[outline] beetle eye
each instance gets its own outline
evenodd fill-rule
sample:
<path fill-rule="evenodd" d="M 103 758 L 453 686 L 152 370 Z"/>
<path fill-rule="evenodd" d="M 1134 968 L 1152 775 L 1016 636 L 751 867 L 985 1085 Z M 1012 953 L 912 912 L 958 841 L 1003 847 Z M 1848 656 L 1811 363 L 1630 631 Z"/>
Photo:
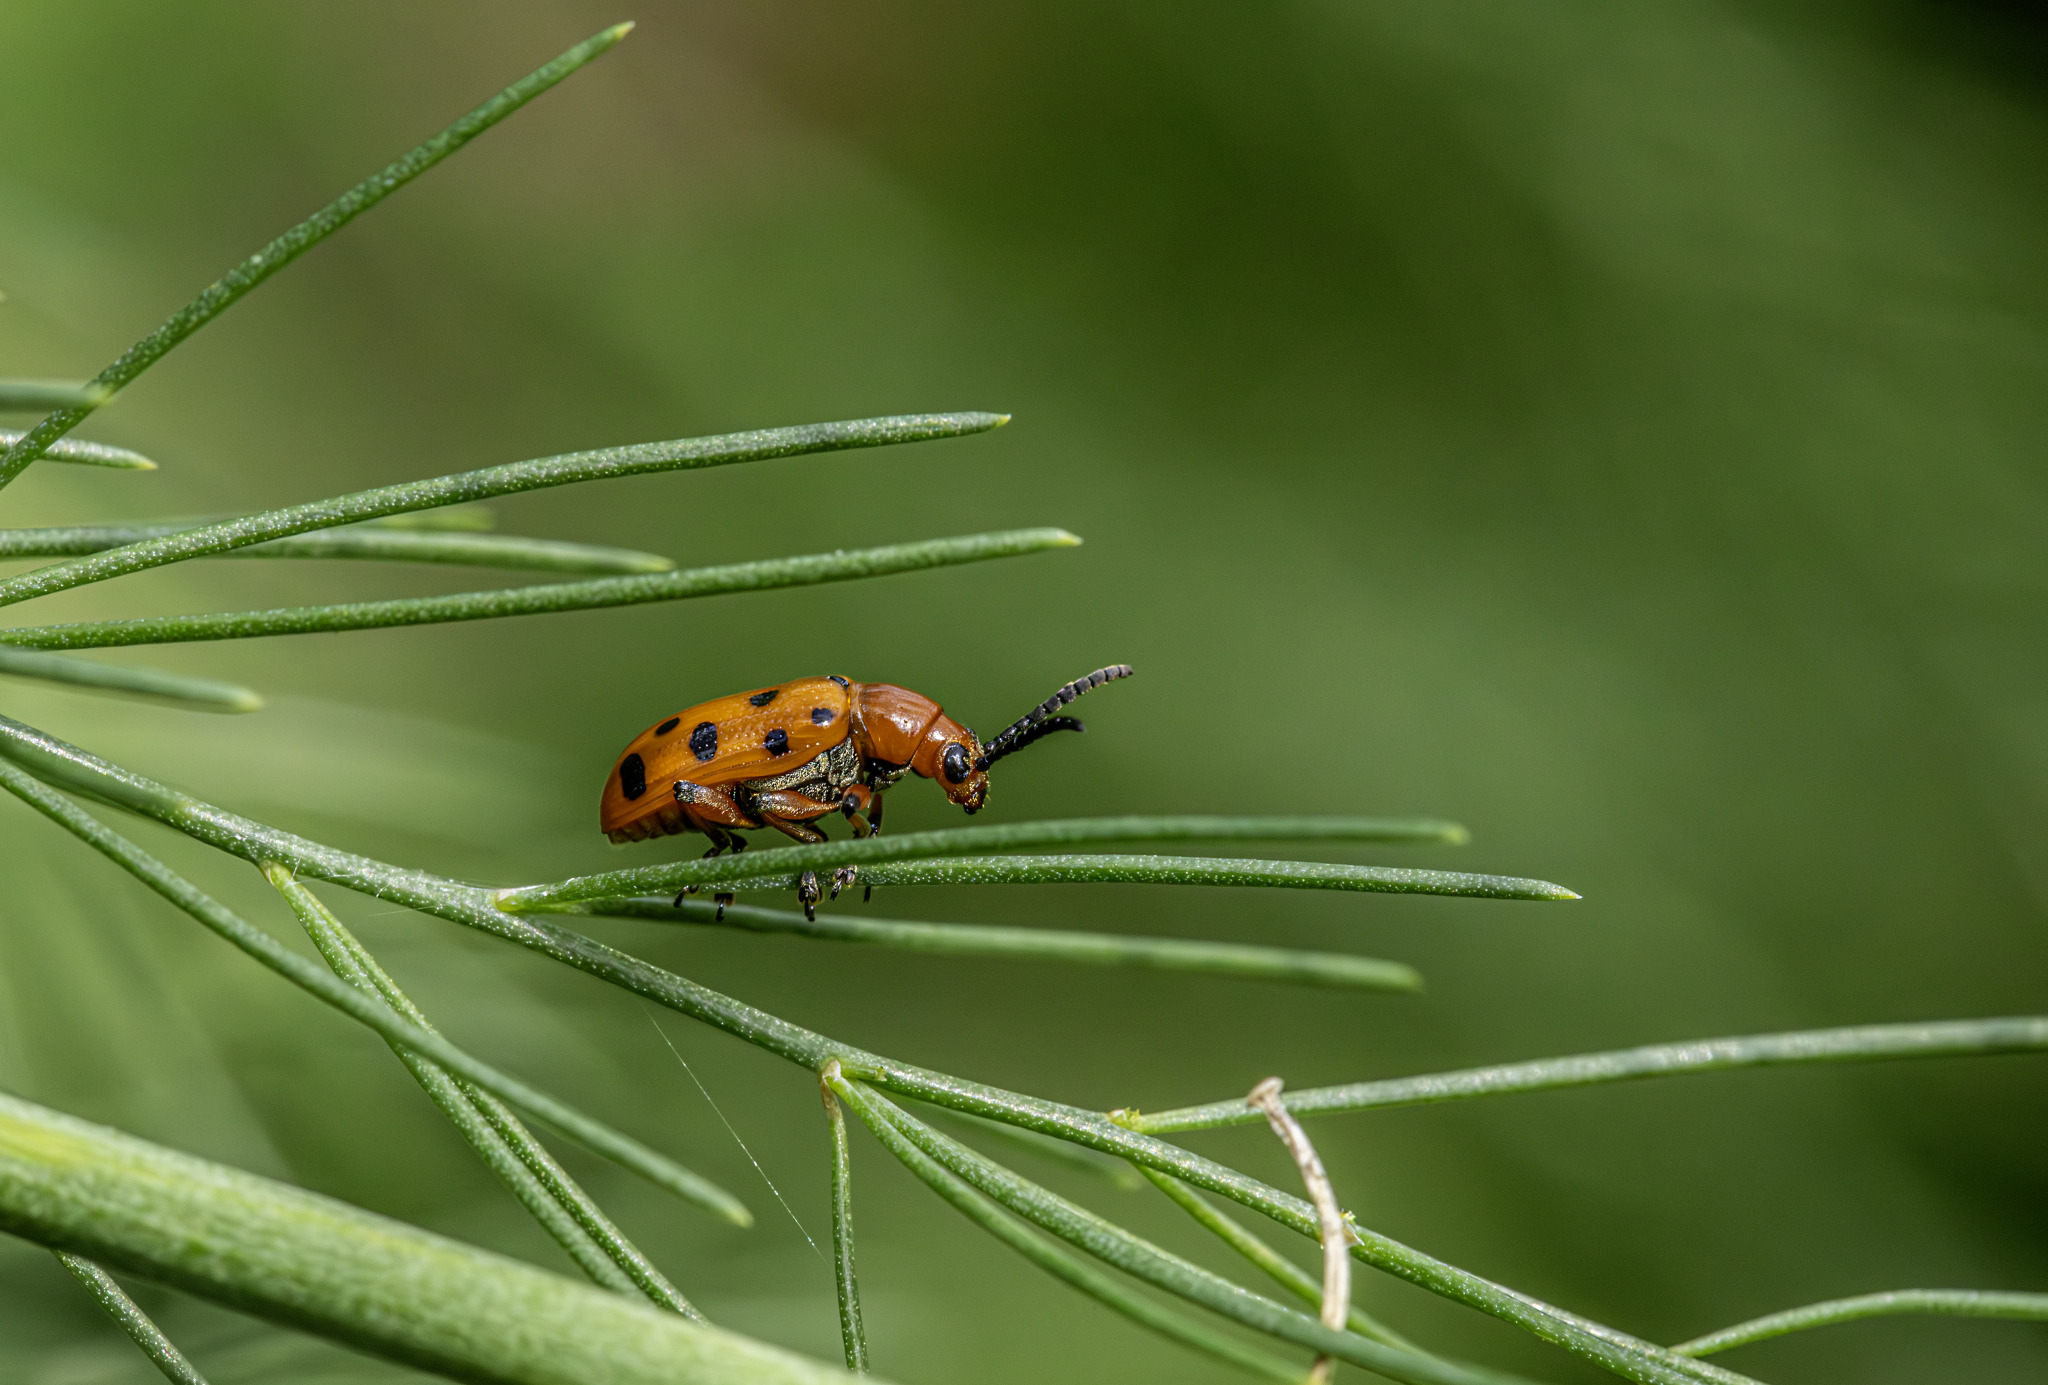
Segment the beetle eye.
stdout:
<path fill-rule="evenodd" d="M 965 747 L 958 743 L 952 743 L 947 746 L 942 756 L 942 767 L 947 782 L 958 784 L 966 780 L 970 771 L 970 760 Z"/>

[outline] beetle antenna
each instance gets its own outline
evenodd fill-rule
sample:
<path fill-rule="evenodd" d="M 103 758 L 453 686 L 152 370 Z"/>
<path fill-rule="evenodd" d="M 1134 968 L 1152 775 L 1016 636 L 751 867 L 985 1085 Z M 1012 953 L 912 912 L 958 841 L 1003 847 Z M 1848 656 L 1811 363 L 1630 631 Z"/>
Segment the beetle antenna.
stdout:
<path fill-rule="evenodd" d="M 1133 671 L 1129 665 L 1116 665 L 1103 668 L 1067 684 L 988 743 L 974 764 L 975 771 L 984 771 L 998 760 L 1055 731 L 1066 730 L 1085 731 L 1083 724 L 1077 718 L 1052 716 L 1058 709 L 1085 693 L 1106 683 L 1131 676 Z"/>
<path fill-rule="evenodd" d="M 984 768 L 1003 756 L 1015 753 L 1047 735 L 1060 731 L 1086 732 L 1085 724 L 1077 718 L 1069 716 L 1056 716 L 1030 725 L 1005 746 L 989 752 L 976 762 L 978 768 Z"/>

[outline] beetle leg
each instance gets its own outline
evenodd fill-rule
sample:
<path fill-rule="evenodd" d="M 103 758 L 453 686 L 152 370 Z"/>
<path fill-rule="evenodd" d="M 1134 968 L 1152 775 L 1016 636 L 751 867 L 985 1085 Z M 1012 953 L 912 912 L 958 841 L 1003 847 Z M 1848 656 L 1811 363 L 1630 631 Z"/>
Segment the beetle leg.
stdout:
<path fill-rule="evenodd" d="M 702 828 L 713 840 L 713 847 L 704 854 L 704 859 L 711 859 L 727 851 L 736 855 L 745 850 L 747 844 L 745 838 L 714 823 L 705 823 Z M 725 906 L 733 902 L 734 896 L 730 891 L 714 892 L 714 902 L 717 907 L 716 922 L 723 923 Z M 676 896 L 675 903 L 679 908 L 686 895 L 698 893 L 702 887 L 696 885 L 687 885 Z"/>
<path fill-rule="evenodd" d="M 814 820 L 832 813 L 836 804 L 818 802 L 791 791 L 769 790 L 756 793 L 753 802 L 755 811 L 766 826 L 771 826 L 800 842 L 812 844 L 827 840 L 824 833 L 811 824 Z M 799 881 L 798 892 L 808 918 L 815 919 L 815 904 L 823 895 L 816 873 L 806 871 Z"/>
<path fill-rule="evenodd" d="M 707 824 L 707 835 L 711 835 L 714 845 L 704 855 L 703 859 L 713 859 L 728 849 L 736 852 L 744 847 L 744 840 L 714 824 Z M 718 906 L 717 921 L 722 923 L 724 906 L 734 898 L 730 893 L 714 894 L 714 900 Z M 700 886 L 688 885 L 679 893 L 676 901 L 679 906 L 683 896 L 699 892 Z"/>
<path fill-rule="evenodd" d="M 734 902 L 734 894 L 729 891 L 714 893 L 714 900 L 717 910 L 715 922 L 723 923 L 725 908 Z M 748 841 L 737 833 L 730 833 L 730 847 L 732 854 L 737 855 L 747 850 Z"/>
<path fill-rule="evenodd" d="M 879 792 L 874 792 L 868 814 L 870 835 L 879 835 L 881 831 L 884 801 L 884 795 Z M 873 885 L 864 886 L 863 903 L 871 902 Z"/>
<path fill-rule="evenodd" d="M 673 788 L 675 799 L 682 805 L 691 825 L 711 839 L 713 846 L 705 855 L 707 859 L 726 851 L 737 852 L 745 849 L 746 841 L 734 829 L 758 825 L 741 810 L 724 789 L 701 786 L 687 781 L 677 781 Z M 676 896 L 675 902 L 678 908 L 684 898 L 698 891 L 697 886 L 685 886 Z"/>
<path fill-rule="evenodd" d="M 846 790 L 839 803 L 840 810 L 853 826 L 857 838 L 871 835 L 873 830 L 870 820 L 863 813 L 875 796 L 871 788 L 864 785 L 853 785 Z"/>
<path fill-rule="evenodd" d="M 842 866 L 833 871 L 830 897 L 836 900 L 842 890 L 855 883 L 858 871 L 858 866 Z"/>
<path fill-rule="evenodd" d="M 815 819 L 828 815 L 838 805 L 818 802 L 791 791 L 771 790 L 758 793 L 755 800 L 756 811 L 766 825 L 774 827 L 801 842 L 809 844 L 826 840 L 825 835 L 811 824 Z"/>
<path fill-rule="evenodd" d="M 704 853 L 705 859 L 713 858 L 726 850 L 736 851 L 744 848 L 744 839 L 739 837 L 703 811 L 707 807 L 716 808 L 702 797 L 694 795 L 686 810 L 691 826 L 711 839 L 711 849 Z M 686 884 L 676 895 L 674 902 L 678 908 L 687 896 L 698 892 L 699 886 Z M 693 785 L 688 787 L 700 795 L 706 792 Z"/>
<path fill-rule="evenodd" d="M 711 830 L 715 828 L 730 841 L 739 841 L 732 834 L 733 829 L 751 829 L 760 825 L 739 806 L 725 788 L 702 786 L 686 780 L 677 780 L 673 787 L 674 798 L 687 809 L 692 825 L 717 839 Z"/>

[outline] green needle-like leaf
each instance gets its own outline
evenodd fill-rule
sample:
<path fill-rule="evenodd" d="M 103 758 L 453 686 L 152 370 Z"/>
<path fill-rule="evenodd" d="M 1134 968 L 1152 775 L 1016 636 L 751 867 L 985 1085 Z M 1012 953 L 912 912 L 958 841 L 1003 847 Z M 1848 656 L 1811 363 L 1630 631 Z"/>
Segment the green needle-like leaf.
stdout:
<path fill-rule="evenodd" d="M 1560 901 L 1580 898 L 1564 887 L 1540 880 L 1451 872 L 1346 865 L 1336 863 L 1217 858 L 1110 855 L 1023 856 L 1019 855 L 909 861 L 861 867 L 860 881 L 871 886 L 1120 883 L 1232 886 L 1423 894 L 1506 899 Z M 725 891 L 792 889 L 803 872 L 760 874 L 765 861 L 751 852 L 741 860 L 750 873 L 722 882 Z M 500 894 L 500 907 L 528 912 L 553 906 L 554 901 L 531 902 L 520 893 L 508 891 Z"/>
<path fill-rule="evenodd" d="M 673 570 L 675 563 L 664 556 L 616 547 L 487 534 L 382 528 L 367 525 L 321 530 L 212 555 L 239 558 L 338 559 L 460 565 L 575 573 L 652 573 Z M 135 524 L 0 530 L 0 559 L 86 555 L 178 532 L 190 527 L 171 524 Z"/>
<path fill-rule="evenodd" d="M 0 765 L 0 785 L 73 833 L 251 957 L 389 1040 L 428 1058 L 683 1199 L 713 1211 L 738 1225 L 750 1225 L 752 1217 L 734 1196 L 634 1140 L 482 1062 L 311 963 L 205 895 L 161 863 L 13 765 Z"/>
<path fill-rule="evenodd" d="M 158 463 L 143 455 L 124 448 L 93 442 L 66 438 L 53 443 L 44 454 L 43 460 L 71 463 L 123 470 L 149 471 L 158 469 Z M 28 434 L 10 430 L 0 430 L 0 449 L 10 448 L 21 441 Z"/>
<path fill-rule="evenodd" d="M 901 416 L 760 430 L 719 436 L 630 445 L 528 460 L 369 490 L 200 526 L 27 572 L 0 582 L 0 606 L 167 564 L 323 529 L 573 483 L 969 435 L 1001 426 L 1008 417 L 984 412 Z"/>
<path fill-rule="evenodd" d="M 581 1268 L 596 1282 L 616 1292 L 642 1294 L 653 1303 L 701 1322 L 705 1319 L 605 1215 L 504 1104 L 480 1088 L 451 1076 L 444 1068 L 394 1042 L 391 1049 L 484 1161 Z M 435 1028 L 361 943 L 288 868 L 273 862 L 262 873 L 286 900 L 333 971 L 356 989 L 376 995 L 408 1021 L 431 1032 Z"/>
<path fill-rule="evenodd" d="M 165 1377 L 179 1385 L 207 1385 L 207 1381 L 141 1308 L 104 1269 L 93 1262 L 60 1250 L 53 1253 L 63 1266 L 80 1280 Z"/>
<path fill-rule="evenodd" d="M 1123 855 L 1025 856 L 1019 855 L 912 861 L 862 868 L 861 882 L 876 886 L 1113 883 L 1204 885 L 1425 894 L 1524 900 L 1573 900 L 1580 896 L 1551 882 L 1511 877 L 1313 862 Z M 798 875 L 750 876 L 728 883 L 728 890 L 795 888 Z M 762 861 L 747 859 L 757 870 Z"/>
<path fill-rule="evenodd" d="M 0 1226 L 8 1233 L 162 1283 L 298 1331 L 311 1331 L 417 1369 L 459 1380 L 514 1385 L 846 1385 L 841 1369 L 801 1357 L 298 1188 L 172 1150 L 0 1093 Z"/>
<path fill-rule="evenodd" d="M 38 412 L 50 410 L 76 410 L 82 416 L 106 402 L 113 394 L 113 389 L 101 383 L 54 380 L 0 379 L 0 412 Z"/>
<path fill-rule="evenodd" d="M 107 398 L 122 389 L 165 354 L 310 248 L 622 40 L 632 27 L 622 23 L 593 36 L 495 96 L 248 257 L 130 349 L 85 386 L 92 394 L 83 398 L 34 405 L 57 410 L 0 456 L 0 487 L 4 487 Z"/>
<path fill-rule="evenodd" d="M 0 630 L 0 643 L 37 648 L 68 649 L 322 633 L 596 609 L 859 579 L 1021 555 L 1079 544 L 1080 540 L 1060 529 L 1030 529 L 667 573 L 466 593 L 448 596 L 205 615 L 161 617 Z"/>
<path fill-rule="evenodd" d="M 1407 843 L 1464 841 L 1464 828 L 1440 821 L 1337 817 L 1240 817 L 1208 815 L 1139 816 L 1135 815 L 979 826 L 843 840 L 621 870 L 498 892 L 498 907 L 515 912 L 582 900 L 672 894 L 687 886 L 703 886 L 847 865 L 866 867 L 888 862 L 963 856 L 1015 848 L 1088 843 L 1183 840 L 1329 840 Z"/>
<path fill-rule="evenodd" d="M 1905 1289 L 1820 1302 L 1750 1320 L 1672 1347 L 1673 1352 L 1697 1358 L 1801 1330 L 1883 1316 L 1918 1315 L 1953 1316 L 2048 1322 L 2048 1294 L 1970 1290 Z"/>
<path fill-rule="evenodd" d="M 640 899 L 601 902 L 575 911 L 588 914 L 718 926 L 954 956 L 1014 958 L 1109 966 L 1127 966 L 1329 987 L 1408 992 L 1421 989 L 1421 975 L 1401 963 L 1359 956 L 1214 942 L 1124 936 L 1077 931 L 896 921 L 838 915 L 807 919 L 802 913 L 731 904 L 721 912 L 708 901 Z"/>
<path fill-rule="evenodd" d="M 821 1084 L 821 1093 L 828 1120 L 832 1162 L 831 1185 L 835 1281 L 840 1313 L 843 1350 L 848 1371 L 864 1376 L 870 1371 L 861 1306 L 854 1248 L 851 1157 L 843 1108 L 829 1084 Z M 836 1075 L 836 1070 L 828 1068 L 826 1078 Z"/>
<path fill-rule="evenodd" d="M 337 559 L 475 566 L 564 573 L 619 574 L 661 573 L 675 570 L 676 562 L 662 555 L 618 547 L 506 535 L 379 528 L 369 525 L 334 530 L 318 531 L 235 550 L 223 556 L 272 558 Z"/>
<path fill-rule="evenodd" d="M 63 656 L 0 646 L 0 676 L 22 677 L 62 683 L 108 693 L 167 701 L 196 710 L 220 713 L 245 713 L 259 710 L 264 704 L 260 695 L 242 686 L 144 668 L 104 664 Z"/>
<path fill-rule="evenodd" d="M 2003 1053 L 2048 1050 L 2048 1015 L 1884 1025 L 1704 1039 L 1330 1087 L 1284 1091 L 1282 1103 L 1298 1116 L 1320 1115 L 1749 1067 Z M 1131 1129 L 1160 1133 L 1260 1122 L 1264 1117 L 1237 1100 L 1131 1116 Z"/>

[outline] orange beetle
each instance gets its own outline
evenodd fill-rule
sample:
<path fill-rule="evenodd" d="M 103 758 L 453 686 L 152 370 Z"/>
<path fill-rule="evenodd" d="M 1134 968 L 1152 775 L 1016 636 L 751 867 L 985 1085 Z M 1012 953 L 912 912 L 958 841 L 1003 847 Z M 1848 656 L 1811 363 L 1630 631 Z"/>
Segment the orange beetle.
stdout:
<path fill-rule="evenodd" d="M 599 826 L 616 843 L 696 830 L 712 838 L 709 856 L 746 847 L 738 832 L 770 826 L 806 844 L 826 840 L 814 821 L 839 810 L 860 837 L 881 829 L 883 793 L 909 772 L 939 781 L 949 799 L 972 815 L 987 801 L 987 771 L 994 762 L 1057 730 L 1086 730 L 1078 719 L 1052 714 L 1086 691 L 1132 674 L 1128 665 L 1097 670 L 1066 685 L 986 745 L 928 698 L 896 685 L 854 683 L 841 676 L 806 678 L 701 704 L 667 718 L 634 739 L 617 761 L 602 794 Z M 808 915 L 821 894 L 816 876 L 806 871 L 798 890 Z M 853 879 L 849 866 L 834 873 L 833 895 Z"/>

